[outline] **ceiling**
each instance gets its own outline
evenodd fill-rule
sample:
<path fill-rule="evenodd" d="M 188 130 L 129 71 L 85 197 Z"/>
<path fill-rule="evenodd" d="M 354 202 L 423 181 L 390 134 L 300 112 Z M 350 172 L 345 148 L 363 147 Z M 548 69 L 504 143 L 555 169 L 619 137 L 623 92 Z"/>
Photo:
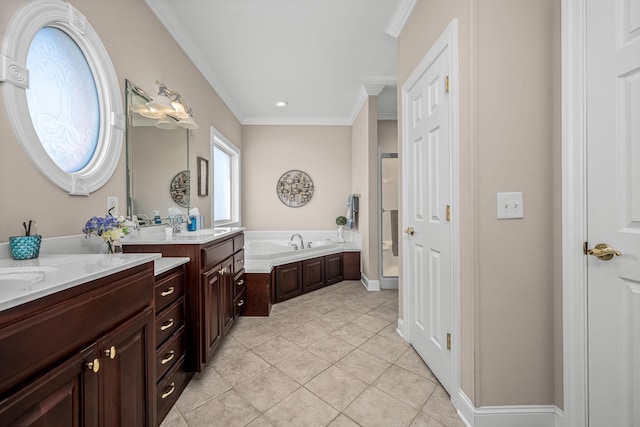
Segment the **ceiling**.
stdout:
<path fill-rule="evenodd" d="M 395 118 L 397 110 L 396 102 L 397 58 L 396 39 L 387 33 L 401 0 L 145 0 L 149 6 L 242 124 L 351 124 L 365 99 L 364 84 L 373 89 L 385 86 L 378 99 L 379 118 Z M 281 100 L 288 102 L 287 108 L 277 108 L 274 103 Z"/>

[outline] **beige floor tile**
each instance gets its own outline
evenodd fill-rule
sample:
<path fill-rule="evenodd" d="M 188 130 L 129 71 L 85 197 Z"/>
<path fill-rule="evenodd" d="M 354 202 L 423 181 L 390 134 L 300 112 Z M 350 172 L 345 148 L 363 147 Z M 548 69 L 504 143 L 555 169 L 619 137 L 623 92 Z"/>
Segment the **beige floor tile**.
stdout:
<path fill-rule="evenodd" d="M 360 427 L 360 425 L 343 414 L 340 414 L 335 420 L 331 422 L 328 427 Z"/>
<path fill-rule="evenodd" d="M 422 412 L 431 417 L 436 419 L 444 424 L 448 427 L 464 427 L 463 423 L 457 415 L 456 411 L 451 403 L 450 398 L 442 386 L 438 385 L 436 389 L 422 409 Z"/>
<path fill-rule="evenodd" d="M 352 351 L 355 347 L 337 338 L 331 336 L 327 336 L 308 346 L 307 350 L 319 357 L 331 363 L 334 363 Z"/>
<path fill-rule="evenodd" d="M 252 348 L 252 352 L 271 364 L 275 364 L 301 350 L 301 347 L 286 339 L 280 336 L 268 340 Z"/>
<path fill-rule="evenodd" d="M 417 410 L 373 387 L 369 387 L 350 405 L 346 409 L 344 413 L 352 419 L 363 426 L 380 427 L 408 427 L 418 412 Z"/>
<path fill-rule="evenodd" d="M 375 335 L 375 333 L 362 328 L 357 325 L 353 323 L 349 323 L 329 334 L 344 341 L 354 346 L 359 346 Z"/>
<path fill-rule="evenodd" d="M 261 325 L 249 329 L 232 334 L 235 339 L 247 348 L 251 348 L 269 339 L 273 338 L 277 335 Z"/>
<path fill-rule="evenodd" d="M 368 384 L 339 368 L 332 366 L 308 382 L 304 387 L 340 411 L 344 410 L 350 403 L 368 387 Z"/>
<path fill-rule="evenodd" d="M 356 349 L 350 353 L 334 365 L 348 372 L 369 384 L 376 380 L 392 363 L 359 349 Z"/>
<path fill-rule="evenodd" d="M 317 341 L 327 335 L 325 331 L 314 326 L 313 322 L 309 322 L 298 327 L 294 329 L 287 331 L 280 335 L 296 344 L 302 347 L 305 347 Z"/>
<path fill-rule="evenodd" d="M 270 316 L 268 320 L 260 325 L 277 335 L 278 335 L 288 330 L 293 329 L 298 326 L 300 326 L 299 322 L 293 318 L 289 316 Z"/>
<path fill-rule="evenodd" d="M 209 366 L 204 369 L 201 373 L 195 375 L 177 401 L 175 405 L 180 412 L 184 414 L 193 409 L 231 389 L 232 385 L 221 376 L 214 368 Z"/>
<path fill-rule="evenodd" d="M 262 412 L 266 411 L 296 390 L 300 385 L 275 367 L 271 367 L 238 385 L 235 389 L 239 392 L 257 409 Z"/>
<path fill-rule="evenodd" d="M 310 323 L 315 327 L 322 331 L 326 332 L 328 334 L 345 325 L 347 321 L 343 319 L 338 319 L 334 317 L 328 319 L 326 315 L 321 317 Z"/>
<path fill-rule="evenodd" d="M 375 387 L 400 400 L 408 404 L 417 409 L 421 409 L 436 388 L 437 384 L 420 376 L 395 365 L 391 365 L 373 384 Z"/>
<path fill-rule="evenodd" d="M 408 346 L 399 336 L 397 340 L 387 336 L 378 334 L 373 337 L 359 347 L 359 348 L 384 359 L 390 362 L 394 362 L 399 359 L 406 350 Z"/>
<path fill-rule="evenodd" d="M 423 412 L 419 412 L 410 426 L 411 427 L 447 427 L 439 421 L 427 415 Z"/>
<path fill-rule="evenodd" d="M 164 419 L 160 425 L 160 427 L 170 427 L 187 426 L 176 406 L 174 405 Z"/>
<path fill-rule="evenodd" d="M 226 380 L 232 385 L 234 386 L 264 370 L 271 365 L 250 351 L 248 351 L 231 357 L 222 361 L 214 366 L 215 370 Z"/>
<path fill-rule="evenodd" d="M 355 325 L 370 332 L 377 333 L 386 327 L 390 322 L 366 314 L 361 316 L 351 323 Z"/>
<path fill-rule="evenodd" d="M 305 350 L 299 352 L 277 364 L 276 367 L 302 385 L 303 385 L 330 366 L 330 363 Z"/>
<path fill-rule="evenodd" d="M 247 425 L 247 427 L 276 427 L 263 415 L 260 416 Z"/>
<path fill-rule="evenodd" d="M 368 313 L 370 315 L 381 319 L 385 321 L 392 322 L 397 321 L 398 317 L 398 307 L 385 304 L 383 304 Z"/>
<path fill-rule="evenodd" d="M 326 426 L 338 415 L 338 411 L 304 388 L 302 387 L 266 412 L 265 415 L 275 426 L 282 427 L 322 427 Z"/>
<path fill-rule="evenodd" d="M 328 313 L 323 317 L 327 317 L 332 318 L 334 316 L 347 322 L 351 322 L 362 316 L 362 313 L 353 310 L 350 306 L 350 304 L 340 306 Z M 345 297 L 339 295 L 339 299 L 345 300 Z"/>
<path fill-rule="evenodd" d="M 211 365 L 219 362 L 234 355 L 247 350 L 247 348 L 238 341 L 232 336 L 228 336 L 223 339 L 221 344 L 214 354 L 209 363 Z"/>
<path fill-rule="evenodd" d="M 231 390 L 216 398 L 211 400 L 188 413 L 184 416 L 189 427 L 225 427 L 244 426 L 261 414 L 245 399 L 236 390 Z"/>
<path fill-rule="evenodd" d="M 253 316 L 249 317 L 241 316 L 236 319 L 230 331 L 229 330 L 229 335 L 233 335 L 237 333 L 245 331 L 259 326 L 269 318 L 266 316 Z"/>
<path fill-rule="evenodd" d="M 433 382 L 437 382 L 436 378 L 431 371 L 417 353 L 413 347 L 409 346 L 407 350 L 402 355 L 395 363 L 395 364 L 423 377 L 433 381 Z"/>
<path fill-rule="evenodd" d="M 397 323 L 396 321 L 392 322 L 377 334 L 384 335 L 390 337 L 398 337 L 402 338 L 399 334 L 397 328 L 398 328 Z"/>

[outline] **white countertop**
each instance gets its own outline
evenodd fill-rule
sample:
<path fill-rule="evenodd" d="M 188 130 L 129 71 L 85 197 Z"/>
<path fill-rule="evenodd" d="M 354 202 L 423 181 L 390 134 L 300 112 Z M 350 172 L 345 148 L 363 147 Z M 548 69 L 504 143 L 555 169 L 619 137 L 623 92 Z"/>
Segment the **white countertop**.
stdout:
<path fill-rule="evenodd" d="M 158 226 L 156 227 L 148 227 L 142 228 L 137 232 L 129 234 L 125 238 L 121 240 L 122 245 L 136 245 L 181 244 L 193 245 L 194 244 L 204 244 L 213 241 L 226 238 L 230 235 L 244 230 L 244 227 L 225 227 L 210 229 L 199 229 L 193 232 L 187 231 L 172 234 L 168 240 L 165 233 L 165 227 Z"/>
<path fill-rule="evenodd" d="M 361 248 L 352 242 L 338 243 L 334 246 L 321 247 L 312 251 L 308 249 L 293 251 L 284 256 L 280 256 L 272 258 L 267 257 L 258 259 L 252 258 L 250 254 L 245 251 L 245 257 L 244 268 L 246 273 L 270 273 L 272 269 L 276 266 L 327 255 L 343 252 L 360 252 Z"/>
<path fill-rule="evenodd" d="M 190 257 L 163 257 L 154 260 L 154 275 L 157 276 L 178 266 L 190 262 Z"/>
<path fill-rule="evenodd" d="M 107 276 L 154 260 L 162 256 L 157 253 L 143 253 L 139 254 L 115 254 L 111 255 L 91 254 L 43 255 L 36 259 L 26 260 L 0 259 L 0 311 L 4 310 Z"/>

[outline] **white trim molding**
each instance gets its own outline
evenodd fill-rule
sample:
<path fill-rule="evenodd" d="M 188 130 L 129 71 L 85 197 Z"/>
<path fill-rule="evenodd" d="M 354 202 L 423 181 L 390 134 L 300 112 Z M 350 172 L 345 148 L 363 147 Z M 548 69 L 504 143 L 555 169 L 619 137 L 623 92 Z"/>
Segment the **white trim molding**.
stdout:
<path fill-rule="evenodd" d="M 586 285 L 587 281 L 586 264 L 582 246 L 586 238 L 586 105 L 586 0 L 562 0 L 561 36 L 562 40 L 562 205 L 563 309 L 563 375 L 565 423 L 566 427 L 583 427 L 588 425 L 587 342 L 587 300 Z"/>
<path fill-rule="evenodd" d="M 554 405 L 490 406 L 475 408 L 464 392 L 460 390 L 458 400 L 462 405 L 458 408 L 458 415 L 466 426 L 473 427 L 511 427 L 515 426 L 522 427 L 564 427 L 564 413 Z"/>
<path fill-rule="evenodd" d="M 394 38 L 398 37 L 402 31 L 416 3 L 416 0 L 401 0 L 398 4 L 390 21 L 385 32 L 389 35 Z"/>
<path fill-rule="evenodd" d="M 86 195 L 100 188 L 108 182 L 118 165 L 122 150 L 124 135 L 124 109 L 117 75 L 106 49 L 96 32 L 83 15 L 69 3 L 53 0 L 36 0 L 26 4 L 13 15 L 7 27 L 2 48 L 4 55 L 0 55 L 0 81 L 3 85 L 4 99 L 7 115 L 19 143 L 36 168 L 51 182 L 72 195 Z M 31 120 L 27 103 L 26 91 L 29 85 L 29 74 L 25 64 L 33 36 L 44 27 L 54 27 L 66 33 L 80 48 L 91 69 L 98 94 L 100 125 L 97 148 L 92 158 L 86 166 L 78 172 L 68 173 L 62 170 L 47 153 L 42 145 Z"/>
<path fill-rule="evenodd" d="M 365 288 L 369 291 L 380 291 L 380 282 L 377 280 L 370 279 L 363 273 L 361 273 L 361 282 Z"/>

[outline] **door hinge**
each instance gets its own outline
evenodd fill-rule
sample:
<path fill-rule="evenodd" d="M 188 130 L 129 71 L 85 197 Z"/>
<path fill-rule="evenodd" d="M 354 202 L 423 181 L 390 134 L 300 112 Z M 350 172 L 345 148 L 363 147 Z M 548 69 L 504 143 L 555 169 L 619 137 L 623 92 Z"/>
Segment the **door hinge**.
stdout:
<path fill-rule="evenodd" d="M 451 210 L 450 205 L 446 205 L 446 221 L 450 221 L 451 219 Z"/>
<path fill-rule="evenodd" d="M 447 333 L 447 350 L 451 350 L 451 334 L 449 333 Z"/>
<path fill-rule="evenodd" d="M 445 76 L 445 93 L 449 93 L 449 76 Z"/>
<path fill-rule="evenodd" d="M 586 242 L 583 242 L 583 252 L 586 256 L 588 253 L 588 242 L 584 241 Z"/>

